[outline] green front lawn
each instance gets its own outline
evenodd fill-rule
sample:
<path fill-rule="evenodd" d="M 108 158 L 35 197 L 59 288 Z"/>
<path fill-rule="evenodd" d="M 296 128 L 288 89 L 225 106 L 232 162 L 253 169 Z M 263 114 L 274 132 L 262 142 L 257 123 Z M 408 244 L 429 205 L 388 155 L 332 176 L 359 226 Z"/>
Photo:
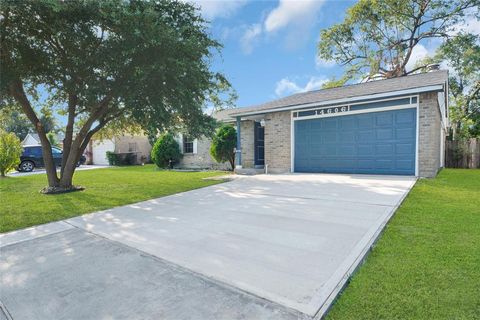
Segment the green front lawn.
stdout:
<path fill-rule="evenodd" d="M 354 276 L 346 289 L 329 312 L 327 319 L 474 319 L 480 319 L 480 170 L 447 169 L 442 171 L 436 179 L 419 181 L 396 213 L 365 263 Z"/>
<path fill-rule="evenodd" d="M 202 178 L 224 175 L 226 172 L 177 172 L 156 170 L 153 165 L 142 166 L 120 167 L 79 171 L 75 174 L 74 183 L 86 187 L 85 191 L 56 195 L 45 195 L 38 192 L 47 184 L 46 176 L 42 174 L 19 177 L 11 177 L 0 179 L 0 233 L 72 217 L 87 213 L 177 193 L 207 186 L 219 183 L 219 181 L 202 180 Z"/>

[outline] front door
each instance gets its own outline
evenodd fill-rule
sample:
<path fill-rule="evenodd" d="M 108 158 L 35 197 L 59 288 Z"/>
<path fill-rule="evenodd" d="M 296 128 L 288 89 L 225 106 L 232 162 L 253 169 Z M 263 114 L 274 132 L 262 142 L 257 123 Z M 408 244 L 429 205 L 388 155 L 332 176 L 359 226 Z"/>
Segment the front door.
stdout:
<path fill-rule="evenodd" d="M 255 166 L 264 166 L 265 161 L 264 158 L 264 128 L 265 127 L 261 126 L 260 122 L 254 122 L 254 146 L 255 150 L 254 154 Z"/>

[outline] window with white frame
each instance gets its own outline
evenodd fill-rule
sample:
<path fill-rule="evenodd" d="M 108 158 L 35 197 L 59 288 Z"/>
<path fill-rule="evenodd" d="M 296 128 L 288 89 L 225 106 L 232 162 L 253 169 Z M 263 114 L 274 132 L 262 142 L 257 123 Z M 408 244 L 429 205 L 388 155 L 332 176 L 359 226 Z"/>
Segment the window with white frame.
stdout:
<path fill-rule="evenodd" d="M 194 139 L 191 138 L 186 135 L 183 135 L 183 153 L 186 154 L 190 153 L 194 153 Z"/>

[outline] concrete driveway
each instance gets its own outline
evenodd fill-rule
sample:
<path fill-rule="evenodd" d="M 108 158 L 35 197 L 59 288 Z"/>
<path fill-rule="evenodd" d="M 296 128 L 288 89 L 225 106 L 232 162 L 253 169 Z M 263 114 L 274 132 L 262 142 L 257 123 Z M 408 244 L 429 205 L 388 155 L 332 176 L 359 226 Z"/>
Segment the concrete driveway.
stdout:
<path fill-rule="evenodd" d="M 289 319 L 321 317 L 377 237 L 386 223 L 415 182 L 414 177 L 314 174 L 242 176 L 231 182 L 100 212 L 3 236 L 0 263 L 2 289 L 0 299 L 14 319 L 64 319 L 233 319 Z"/>

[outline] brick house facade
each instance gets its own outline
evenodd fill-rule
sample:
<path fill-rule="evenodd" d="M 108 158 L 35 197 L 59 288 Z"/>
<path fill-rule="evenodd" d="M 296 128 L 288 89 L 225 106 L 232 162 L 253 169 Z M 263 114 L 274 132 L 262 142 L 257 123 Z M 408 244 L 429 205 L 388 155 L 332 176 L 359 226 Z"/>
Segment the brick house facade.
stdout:
<path fill-rule="evenodd" d="M 236 168 L 237 172 L 264 172 L 273 173 L 308 172 L 386 174 L 413 175 L 421 177 L 434 177 L 444 163 L 443 148 L 448 126 L 447 71 L 435 71 L 426 73 L 385 80 L 381 80 L 297 94 L 256 106 L 223 111 L 216 115 L 218 120 L 240 127 L 240 137 L 237 141 L 237 157 Z"/>

